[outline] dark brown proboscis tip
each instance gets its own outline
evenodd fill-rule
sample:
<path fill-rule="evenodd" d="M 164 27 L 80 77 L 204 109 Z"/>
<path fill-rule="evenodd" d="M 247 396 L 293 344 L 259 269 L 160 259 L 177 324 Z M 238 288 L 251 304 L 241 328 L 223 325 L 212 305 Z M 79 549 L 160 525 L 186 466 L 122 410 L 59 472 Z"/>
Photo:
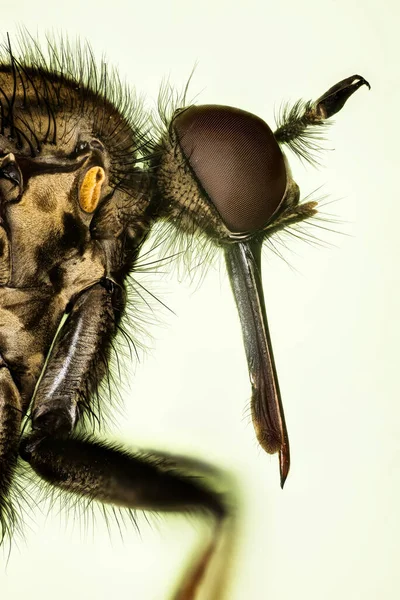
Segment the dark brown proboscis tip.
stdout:
<path fill-rule="evenodd" d="M 279 206 L 285 194 L 287 176 L 283 155 L 270 128 L 262 119 L 248 112 L 235 108 L 216 105 L 190 106 L 178 114 L 173 121 L 173 126 L 177 134 L 182 151 L 199 183 L 217 210 L 227 228 L 233 233 L 252 233 L 262 230 L 269 221 Z"/>

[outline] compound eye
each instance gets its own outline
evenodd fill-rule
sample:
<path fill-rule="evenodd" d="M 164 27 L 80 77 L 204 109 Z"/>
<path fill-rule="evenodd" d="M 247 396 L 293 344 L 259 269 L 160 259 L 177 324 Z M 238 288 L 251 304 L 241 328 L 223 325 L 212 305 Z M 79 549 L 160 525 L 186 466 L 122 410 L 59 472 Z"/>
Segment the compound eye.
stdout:
<path fill-rule="evenodd" d="M 247 232 L 252 233 L 263 229 L 279 206 L 285 194 L 287 178 L 283 156 L 271 130 L 263 120 L 252 114 L 236 108 L 215 105 L 191 106 L 179 113 L 173 121 L 173 126 L 178 137 L 181 149 L 200 185 L 214 205 L 227 228 L 233 233 Z"/>

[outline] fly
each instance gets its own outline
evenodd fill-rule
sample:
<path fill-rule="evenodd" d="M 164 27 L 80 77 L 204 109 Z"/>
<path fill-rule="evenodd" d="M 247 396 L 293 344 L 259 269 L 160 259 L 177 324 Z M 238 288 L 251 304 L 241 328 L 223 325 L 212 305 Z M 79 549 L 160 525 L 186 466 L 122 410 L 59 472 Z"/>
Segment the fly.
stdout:
<path fill-rule="evenodd" d="M 299 102 L 285 111 L 275 133 L 261 118 L 241 109 L 221 105 L 179 106 L 169 115 L 163 114 L 164 127 L 159 132 L 149 130 L 150 117 L 105 65 L 95 69 L 90 49 L 74 53 L 66 41 L 41 52 L 36 42 L 26 38 L 17 56 L 9 42 L 0 61 L 0 540 L 13 532 L 19 520 L 12 499 L 19 486 L 17 462 L 23 460 L 47 485 L 86 500 L 121 507 L 132 513 L 136 510 L 207 513 L 214 518 L 214 538 L 174 597 L 187 600 L 194 598 L 224 525 L 231 515 L 232 498 L 218 489 L 219 472 L 202 463 L 162 453 L 136 454 L 94 437 L 92 420 L 100 418 L 97 400 L 100 384 L 107 376 L 113 339 L 127 333 L 122 329 L 127 306 L 127 279 L 139 264 L 143 243 L 158 220 L 166 221 L 180 235 L 197 236 L 223 251 L 242 327 L 252 391 L 251 410 L 257 441 L 266 452 L 278 454 L 282 488 L 290 468 L 289 443 L 264 300 L 261 272 L 261 249 L 264 241 L 279 231 L 315 216 L 318 203 L 301 199 L 283 149 L 285 145 L 309 161 L 324 123 L 339 111 L 359 87 L 370 85 L 359 74 L 341 80 L 314 102 Z M 29 426 L 23 431 L 22 424 L 27 414 Z"/>

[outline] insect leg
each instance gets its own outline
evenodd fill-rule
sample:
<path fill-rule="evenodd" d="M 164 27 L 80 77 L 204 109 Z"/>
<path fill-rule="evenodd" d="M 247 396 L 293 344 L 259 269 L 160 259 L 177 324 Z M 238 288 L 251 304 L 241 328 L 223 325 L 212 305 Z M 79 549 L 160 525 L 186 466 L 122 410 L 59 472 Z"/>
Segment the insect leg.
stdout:
<path fill-rule="evenodd" d="M 28 461 L 37 474 L 50 483 L 67 492 L 71 492 L 89 501 L 96 500 L 101 502 L 131 509 L 141 509 L 157 512 L 209 513 L 215 520 L 213 537 L 206 551 L 196 563 L 196 567 L 185 580 L 175 598 L 181 600 L 190 600 L 195 597 L 195 593 L 221 534 L 222 523 L 228 512 L 222 497 L 206 484 L 204 479 L 192 476 L 193 471 L 188 473 L 185 463 L 179 465 L 179 458 L 175 460 L 162 454 L 144 455 L 136 455 L 114 446 L 84 438 L 73 437 L 61 439 L 34 434 L 23 442 L 21 448 L 21 456 Z"/>
<path fill-rule="evenodd" d="M 90 409 L 87 402 L 91 392 L 95 391 L 105 372 L 105 360 L 108 355 L 110 341 L 116 329 L 116 318 L 113 304 L 116 298 L 102 284 L 96 284 L 77 298 L 55 342 L 46 367 L 36 391 L 32 407 L 32 423 L 35 430 L 59 437 L 63 437 L 71 433 L 75 424 L 85 409 Z"/>
<path fill-rule="evenodd" d="M 341 81 L 333 86 L 319 98 L 314 102 L 296 103 L 291 111 L 286 111 L 283 116 L 282 123 L 274 133 L 276 140 L 280 143 L 285 143 L 289 144 L 304 135 L 307 128 L 311 126 L 317 126 L 323 124 L 325 120 L 329 118 L 341 110 L 346 102 L 362 85 L 366 85 L 370 90 L 370 85 L 362 76 L 354 75 Z"/>
<path fill-rule="evenodd" d="M 53 346 L 45 371 L 37 388 L 32 410 L 32 431 L 20 444 L 20 454 L 31 466 L 37 474 L 49 483 L 67 492 L 71 492 L 89 501 L 94 500 L 131 509 L 146 509 L 152 511 L 208 513 L 214 517 L 215 526 L 211 542 L 175 596 L 175 600 L 190 600 L 194 597 L 206 567 L 222 534 L 222 523 L 228 514 L 228 508 L 223 496 L 203 477 L 205 466 L 199 464 L 197 469 L 189 468 L 187 459 L 176 458 L 172 459 L 163 454 L 137 455 L 75 433 L 74 429 L 82 413 L 79 403 L 80 394 L 94 391 L 102 372 L 95 371 L 95 380 L 89 375 L 101 352 L 106 353 L 116 327 L 113 302 L 113 291 L 98 283 L 77 299 Z"/>
<path fill-rule="evenodd" d="M 8 495 L 18 455 L 18 450 L 21 422 L 21 400 L 20 395 L 5 362 L 0 355 L 0 545 L 3 540 L 6 533 L 11 532 L 15 524 L 16 516 L 12 509 Z"/>

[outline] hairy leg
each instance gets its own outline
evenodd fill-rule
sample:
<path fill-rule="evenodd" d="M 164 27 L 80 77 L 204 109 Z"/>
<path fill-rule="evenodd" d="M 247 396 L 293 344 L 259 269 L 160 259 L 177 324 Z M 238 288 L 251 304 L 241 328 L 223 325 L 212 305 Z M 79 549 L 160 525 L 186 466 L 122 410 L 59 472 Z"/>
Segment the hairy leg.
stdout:
<path fill-rule="evenodd" d="M 159 454 L 141 456 L 91 439 L 69 437 L 64 439 L 43 436 L 43 431 L 29 436 L 22 442 L 20 450 L 22 458 L 28 461 L 36 473 L 49 483 L 65 491 L 79 496 L 83 499 L 100 502 L 130 509 L 142 509 L 154 512 L 198 513 L 212 516 L 214 520 L 213 534 L 210 542 L 185 575 L 174 595 L 174 600 L 191 600 L 195 598 L 223 532 L 222 523 L 230 513 L 227 497 L 216 491 L 207 481 L 207 477 L 199 477 L 198 473 L 207 474 L 199 463 L 196 469 L 188 468 L 187 461 Z M 217 579 L 222 580 L 225 574 L 225 564 L 222 564 Z M 223 598 L 220 594 L 215 598 Z"/>
<path fill-rule="evenodd" d="M 113 307 L 114 288 L 98 284 L 83 293 L 76 301 L 54 344 L 43 375 L 36 391 L 32 411 L 32 431 L 22 440 L 19 453 L 42 479 L 65 492 L 74 494 L 89 502 L 94 501 L 129 509 L 140 509 L 158 512 L 200 513 L 212 515 L 215 523 L 212 540 L 185 578 L 174 596 L 175 600 L 193 600 L 221 535 L 221 526 L 229 511 L 225 498 L 207 481 L 207 468 L 199 463 L 195 469 L 192 461 L 176 457 L 172 459 L 164 454 L 136 455 L 86 436 L 76 435 L 76 426 L 82 413 L 79 402 L 82 394 L 87 397 L 96 390 L 104 370 L 95 368 L 102 353 L 106 355 L 116 328 L 116 320 Z"/>
<path fill-rule="evenodd" d="M 105 372 L 111 340 L 115 333 L 117 319 L 114 308 L 115 300 L 115 290 L 111 290 L 101 284 L 97 284 L 81 294 L 75 301 L 65 322 L 56 339 L 47 364 L 37 389 L 32 406 L 32 422 L 33 428 L 58 437 L 63 437 L 69 435 L 85 409 L 90 410 L 90 401 L 98 386 Z"/>

